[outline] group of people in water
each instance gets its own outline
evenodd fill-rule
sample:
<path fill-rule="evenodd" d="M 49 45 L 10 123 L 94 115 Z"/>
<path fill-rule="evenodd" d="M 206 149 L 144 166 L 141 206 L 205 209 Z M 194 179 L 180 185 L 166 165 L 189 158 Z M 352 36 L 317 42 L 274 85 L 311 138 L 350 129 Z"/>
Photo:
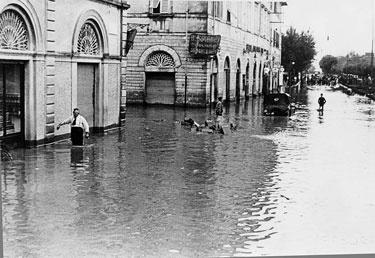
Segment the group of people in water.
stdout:
<path fill-rule="evenodd" d="M 72 145 L 77 146 L 82 146 L 84 143 L 83 139 L 85 135 L 87 139 L 89 136 L 89 126 L 86 120 L 80 113 L 79 108 L 74 108 L 73 115 L 58 124 L 57 131 L 63 125 L 69 124 L 71 127 L 71 137 Z M 223 115 L 223 110 L 224 110 L 222 101 L 222 97 L 218 97 L 215 108 L 216 120 L 213 125 L 209 125 L 207 121 L 206 121 L 204 126 L 211 130 L 216 131 L 223 131 L 224 120 Z M 324 110 L 324 106 L 327 100 L 323 96 L 322 92 L 318 100 L 319 108 L 318 110 L 322 112 Z M 194 119 L 189 118 L 185 118 L 182 124 L 186 124 L 188 125 L 195 126 L 200 129 L 202 127 L 193 120 Z M 229 129 L 235 129 L 232 123 Z"/>

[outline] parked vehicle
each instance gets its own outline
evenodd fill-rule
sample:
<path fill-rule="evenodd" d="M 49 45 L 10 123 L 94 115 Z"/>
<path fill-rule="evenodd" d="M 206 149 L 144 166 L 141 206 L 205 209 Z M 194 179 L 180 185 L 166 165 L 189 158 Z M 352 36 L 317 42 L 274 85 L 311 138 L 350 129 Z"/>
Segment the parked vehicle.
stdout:
<path fill-rule="evenodd" d="M 286 116 L 290 116 L 295 111 L 295 107 L 291 104 L 290 95 L 286 93 L 273 93 L 265 95 L 263 104 L 264 108 L 263 114 L 265 115 Z"/>

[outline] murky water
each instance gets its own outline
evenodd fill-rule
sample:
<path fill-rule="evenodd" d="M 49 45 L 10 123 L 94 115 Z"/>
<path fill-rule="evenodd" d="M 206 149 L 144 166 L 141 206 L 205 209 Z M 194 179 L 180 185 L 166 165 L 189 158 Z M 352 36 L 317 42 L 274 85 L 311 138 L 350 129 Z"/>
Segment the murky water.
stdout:
<path fill-rule="evenodd" d="M 239 127 L 232 135 L 197 134 L 174 122 L 187 116 L 201 122 L 212 116 L 210 110 L 200 109 L 187 110 L 157 107 L 128 107 L 126 125 L 123 129 L 112 131 L 105 135 L 92 137 L 85 148 L 72 148 L 67 141 L 44 147 L 13 152 L 14 162 L 2 162 L 2 179 L 4 251 L 6 257 L 218 257 L 260 255 L 363 253 L 375 253 L 375 175 L 374 171 L 375 163 L 375 104 L 364 97 L 347 95 L 324 88 L 312 88 L 295 96 L 295 100 L 304 104 L 292 118 L 261 116 L 261 101 L 257 99 L 226 109 L 224 116 Z M 327 100 L 323 117 L 316 111 L 318 97 L 322 91 Z"/>

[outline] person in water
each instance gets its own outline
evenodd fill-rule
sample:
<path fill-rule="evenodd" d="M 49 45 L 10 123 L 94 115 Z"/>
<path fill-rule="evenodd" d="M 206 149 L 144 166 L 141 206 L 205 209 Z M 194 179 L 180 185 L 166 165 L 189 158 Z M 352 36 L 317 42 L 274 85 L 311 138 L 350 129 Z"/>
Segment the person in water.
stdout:
<path fill-rule="evenodd" d="M 223 110 L 222 97 L 219 97 L 216 105 L 215 111 L 217 116 L 222 116 L 223 112 Z"/>
<path fill-rule="evenodd" d="M 57 131 L 63 125 L 70 124 L 71 128 L 71 136 L 72 144 L 75 145 L 82 146 L 83 144 L 83 135 L 85 131 L 85 137 L 88 138 L 89 136 L 89 126 L 86 120 L 83 116 L 80 115 L 80 112 L 78 108 L 74 108 L 72 116 L 59 123 L 57 127 Z"/>
<path fill-rule="evenodd" d="M 323 111 L 324 110 L 324 106 L 326 102 L 326 99 L 324 98 L 322 92 L 321 95 L 318 100 L 319 108 L 319 110 Z"/>

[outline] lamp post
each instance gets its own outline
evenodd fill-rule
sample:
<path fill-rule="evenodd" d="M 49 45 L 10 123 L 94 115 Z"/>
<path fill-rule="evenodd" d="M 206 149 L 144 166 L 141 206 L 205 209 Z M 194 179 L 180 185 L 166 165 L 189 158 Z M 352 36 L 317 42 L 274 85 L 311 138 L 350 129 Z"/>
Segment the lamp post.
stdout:
<path fill-rule="evenodd" d="M 292 60 L 290 69 L 289 74 L 289 86 L 291 86 L 293 82 L 294 78 L 294 71 L 293 73 L 294 69 L 294 66 L 295 62 L 293 61 Z"/>
<path fill-rule="evenodd" d="M 281 66 L 279 75 L 278 92 L 282 92 L 283 93 L 285 92 L 284 77 L 284 67 Z"/>
<path fill-rule="evenodd" d="M 269 92 L 269 88 L 268 84 L 269 82 L 269 78 L 270 68 L 266 67 L 265 66 L 264 71 L 266 81 L 265 85 L 267 86 L 262 88 L 265 90 L 263 90 L 263 94 L 268 94 Z"/>

